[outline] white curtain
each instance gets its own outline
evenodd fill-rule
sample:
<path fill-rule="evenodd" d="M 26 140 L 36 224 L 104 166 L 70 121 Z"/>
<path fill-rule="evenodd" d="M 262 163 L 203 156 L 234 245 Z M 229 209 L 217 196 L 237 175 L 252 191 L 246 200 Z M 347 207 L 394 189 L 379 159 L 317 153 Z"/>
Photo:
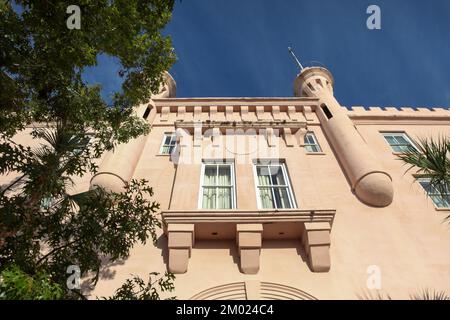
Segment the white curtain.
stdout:
<path fill-rule="evenodd" d="M 203 187 L 203 198 L 202 207 L 206 209 L 232 209 L 232 190 L 231 171 L 230 166 L 206 165 L 205 169 Z"/>

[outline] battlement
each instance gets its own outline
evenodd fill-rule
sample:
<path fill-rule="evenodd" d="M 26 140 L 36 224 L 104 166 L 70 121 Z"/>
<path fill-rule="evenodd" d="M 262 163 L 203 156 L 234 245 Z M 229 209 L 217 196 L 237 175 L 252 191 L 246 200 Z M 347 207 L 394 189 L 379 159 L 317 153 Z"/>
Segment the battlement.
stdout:
<path fill-rule="evenodd" d="M 441 113 L 441 112 L 446 114 L 450 111 L 450 107 L 413 107 L 409 106 L 397 107 L 390 107 L 372 106 L 368 107 L 360 106 L 351 106 L 349 107 L 344 107 L 351 113 L 361 112 L 365 113 L 369 112 L 394 113 L 403 113 L 407 112 L 418 113 L 425 113 L 427 114 L 433 112 Z"/>
<path fill-rule="evenodd" d="M 431 108 L 419 107 L 373 107 L 353 106 L 349 108 L 346 107 L 347 114 L 349 118 L 360 123 L 368 121 L 370 122 L 374 120 L 378 121 L 382 120 L 387 122 L 391 120 L 412 122 L 421 121 L 430 121 L 434 122 L 450 121 L 450 109 L 443 107 L 435 107 Z"/>

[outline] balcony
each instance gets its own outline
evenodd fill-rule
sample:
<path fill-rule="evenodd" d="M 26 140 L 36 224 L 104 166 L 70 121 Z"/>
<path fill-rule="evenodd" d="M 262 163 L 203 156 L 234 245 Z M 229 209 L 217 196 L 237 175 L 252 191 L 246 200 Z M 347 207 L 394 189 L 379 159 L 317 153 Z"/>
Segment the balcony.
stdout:
<path fill-rule="evenodd" d="M 330 245 L 330 234 L 335 214 L 335 209 L 308 210 L 288 209 L 286 210 L 229 210 L 163 211 L 162 214 L 165 230 L 168 237 L 169 263 L 169 271 L 176 273 L 185 273 L 188 268 L 188 264 L 192 249 L 195 247 L 195 240 L 235 239 L 240 258 L 240 270 L 246 274 L 256 274 L 259 270 L 259 257 L 263 239 L 270 239 L 298 239 L 302 244 L 308 258 L 308 264 L 313 272 L 327 272 L 330 267 L 329 249 Z"/>

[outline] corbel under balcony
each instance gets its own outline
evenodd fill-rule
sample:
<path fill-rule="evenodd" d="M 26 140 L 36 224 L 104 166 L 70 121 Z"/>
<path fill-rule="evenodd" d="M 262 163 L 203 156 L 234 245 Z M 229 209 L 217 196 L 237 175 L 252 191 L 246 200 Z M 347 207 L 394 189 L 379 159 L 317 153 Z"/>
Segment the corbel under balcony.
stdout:
<path fill-rule="evenodd" d="M 309 266 L 313 272 L 327 272 L 331 265 L 329 252 L 330 244 L 330 234 L 335 214 L 334 209 L 313 210 L 285 209 L 287 210 L 258 210 L 254 211 L 242 210 L 208 210 L 186 211 L 179 210 L 163 211 L 162 215 L 166 233 L 168 237 L 169 260 L 168 267 L 169 271 L 175 273 L 183 273 L 187 271 L 190 254 L 196 239 L 235 239 L 240 257 L 240 271 L 246 274 L 256 274 L 259 270 L 259 258 L 263 239 L 297 239 L 301 242 L 307 257 Z"/>

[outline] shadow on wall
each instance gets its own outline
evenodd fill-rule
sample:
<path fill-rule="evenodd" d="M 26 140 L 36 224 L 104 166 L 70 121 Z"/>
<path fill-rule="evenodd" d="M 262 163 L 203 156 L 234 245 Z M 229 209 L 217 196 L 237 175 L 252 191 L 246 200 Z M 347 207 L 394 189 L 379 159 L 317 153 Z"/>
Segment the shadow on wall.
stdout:
<path fill-rule="evenodd" d="M 168 243 L 168 239 L 166 235 L 164 234 L 163 234 L 157 239 L 156 244 L 156 248 L 160 249 L 161 251 L 161 255 L 163 259 L 164 264 L 165 264 L 167 269 L 168 269 L 169 257 Z"/>
<path fill-rule="evenodd" d="M 301 259 L 304 263 L 308 263 L 308 261 L 304 247 L 301 242 L 301 239 L 295 240 L 269 240 L 263 241 L 262 248 L 263 249 L 280 249 L 295 248 L 297 252 L 297 253 L 301 258 Z"/>
<path fill-rule="evenodd" d="M 125 261 L 123 259 L 112 262 L 110 262 L 109 257 L 105 256 L 101 258 L 101 265 L 99 274 L 98 281 L 103 280 L 110 280 L 114 278 L 116 274 L 116 270 L 112 270 L 117 266 L 124 265 Z M 94 288 L 91 281 L 93 274 L 92 274 L 86 279 L 82 280 L 81 285 L 81 290 L 85 296 L 89 296 Z"/>

